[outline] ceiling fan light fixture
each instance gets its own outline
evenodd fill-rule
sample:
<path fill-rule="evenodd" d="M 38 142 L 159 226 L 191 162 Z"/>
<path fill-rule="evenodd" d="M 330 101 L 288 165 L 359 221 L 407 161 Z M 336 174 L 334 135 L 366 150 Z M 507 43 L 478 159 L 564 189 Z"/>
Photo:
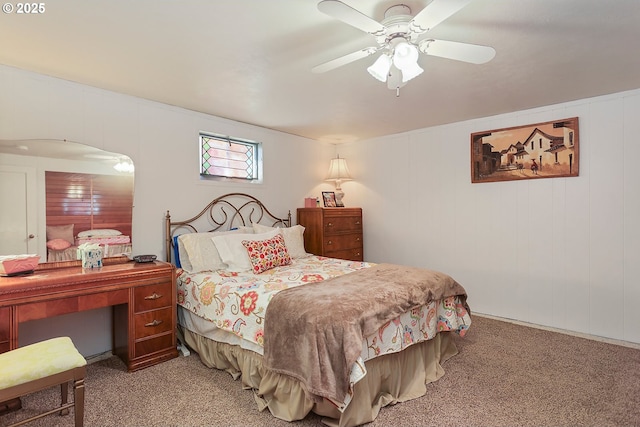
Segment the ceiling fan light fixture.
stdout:
<path fill-rule="evenodd" d="M 127 159 L 120 159 L 117 164 L 113 166 L 116 171 L 123 173 L 133 173 L 135 168 L 134 167 L 133 163 L 132 163 Z"/>
<path fill-rule="evenodd" d="M 416 63 L 412 65 L 408 66 L 401 70 L 402 74 L 402 83 L 407 82 L 412 79 L 423 73 L 424 70 Z"/>
<path fill-rule="evenodd" d="M 393 62 L 395 66 L 401 70 L 409 67 L 413 67 L 417 65 L 417 61 L 419 56 L 419 52 L 416 46 L 405 41 L 402 41 L 395 46 L 393 56 Z"/>
<path fill-rule="evenodd" d="M 382 54 L 367 70 L 373 77 L 382 82 L 386 82 L 392 63 L 390 56 L 386 54 Z"/>
<path fill-rule="evenodd" d="M 384 52 L 367 70 L 373 77 L 382 82 L 386 82 L 387 87 L 398 92 L 400 87 L 425 71 L 417 64 L 421 53 L 433 56 L 476 64 L 483 64 L 491 60 L 497 54 L 492 47 L 422 37 L 426 33 L 466 6 L 471 0 L 425 0 L 426 6 L 416 14 L 412 14 L 411 7 L 403 4 L 396 4 L 386 9 L 383 20 L 379 22 L 350 6 L 344 0 L 321 0 L 318 4 L 318 9 L 324 13 L 375 37 L 377 46 L 371 46 L 316 66 L 311 70 L 316 73 L 322 73 L 371 55 L 379 51 Z"/>

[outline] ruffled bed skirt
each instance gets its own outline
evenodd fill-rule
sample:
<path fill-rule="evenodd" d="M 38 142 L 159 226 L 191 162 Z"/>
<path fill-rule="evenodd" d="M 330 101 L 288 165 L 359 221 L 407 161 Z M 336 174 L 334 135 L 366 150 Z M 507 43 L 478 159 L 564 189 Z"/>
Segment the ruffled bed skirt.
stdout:
<path fill-rule="evenodd" d="M 47 262 L 55 262 L 70 261 L 79 259 L 77 255 L 78 246 L 72 246 L 63 250 L 58 250 L 48 249 Z M 132 252 L 132 246 L 130 242 L 126 244 L 116 244 L 108 245 L 106 252 L 102 257 L 115 257 L 125 255 L 130 256 Z M 103 245 L 103 250 L 105 249 Z"/>
<path fill-rule="evenodd" d="M 445 374 L 441 364 L 458 352 L 454 342 L 449 332 L 440 332 L 435 338 L 411 346 L 399 353 L 384 355 L 365 362 L 368 373 L 362 380 L 355 385 L 353 399 L 344 412 L 338 411 L 336 407 L 327 400 L 315 402 L 307 398 L 303 389 L 298 381 L 290 377 L 268 371 L 263 367 L 261 355 L 234 345 L 217 342 L 182 328 L 183 341 L 199 354 L 202 361 L 206 366 L 227 371 L 236 379 L 241 379 L 243 388 L 253 390 L 259 410 L 269 409 L 273 416 L 288 421 L 301 420 L 311 411 L 323 417 L 323 422 L 330 426 L 346 427 L 360 425 L 374 420 L 382 407 L 416 398 L 426 394 L 426 384 L 437 380 Z"/>

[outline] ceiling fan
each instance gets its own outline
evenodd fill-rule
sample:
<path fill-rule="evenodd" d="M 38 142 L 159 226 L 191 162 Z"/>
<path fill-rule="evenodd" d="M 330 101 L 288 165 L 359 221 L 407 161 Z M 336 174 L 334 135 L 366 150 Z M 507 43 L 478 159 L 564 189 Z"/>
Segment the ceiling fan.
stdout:
<path fill-rule="evenodd" d="M 322 0 L 317 6 L 320 11 L 374 36 L 378 46 L 367 47 L 319 65 L 313 68 L 312 72 L 323 73 L 379 52 L 383 52 L 368 70 L 371 75 L 382 82 L 387 82 L 388 87 L 397 91 L 410 80 L 424 71 L 417 63 L 419 52 L 429 55 L 476 64 L 482 64 L 491 60 L 496 52 L 492 47 L 430 38 L 427 33 L 433 28 L 467 5 L 472 0 L 433 0 L 423 9 L 414 16 L 407 5 L 399 4 L 390 7 L 386 10 L 384 20 L 378 22 L 339 0 Z"/>

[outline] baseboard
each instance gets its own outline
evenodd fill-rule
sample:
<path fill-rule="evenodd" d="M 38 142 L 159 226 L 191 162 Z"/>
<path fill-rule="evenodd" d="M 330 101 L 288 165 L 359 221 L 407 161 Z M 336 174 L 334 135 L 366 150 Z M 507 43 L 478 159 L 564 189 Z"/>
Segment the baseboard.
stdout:
<path fill-rule="evenodd" d="M 502 317 L 480 313 L 474 312 L 473 315 L 511 323 L 524 326 L 535 328 L 552 332 L 555 332 L 577 337 L 626 347 L 632 348 L 640 350 L 640 343 L 636 343 L 622 340 L 612 339 L 584 333 L 576 332 L 559 328 L 550 327 Z"/>
<path fill-rule="evenodd" d="M 111 358 L 113 355 L 112 351 L 107 351 L 102 353 L 94 355 L 89 356 L 85 358 L 88 364 L 94 363 L 97 362 Z"/>

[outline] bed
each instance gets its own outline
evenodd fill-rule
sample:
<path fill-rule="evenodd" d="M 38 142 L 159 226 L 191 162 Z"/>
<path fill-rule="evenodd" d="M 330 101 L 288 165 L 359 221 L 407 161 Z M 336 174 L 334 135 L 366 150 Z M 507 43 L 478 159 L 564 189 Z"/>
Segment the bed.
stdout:
<path fill-rule="evenodd" d="M 253 393 L 259 410 L 268 409 L 275 417 L 289 421 L 303 419 L 310 411 L 319 414 L 326 425 L 353 426 L 373 421 L 382 407 L 426 395 L 426 385 L 444 375 L 443 362 L 458 353 L 452 334 L 464 336 L 472 322 L 464 288 L 449 276 L 440 272 L 399 265 L 349 261 L 312 255 L 304 252 L 303 226 L 291 224 L 291 215 L 276 217 L 256 198 L 242 193 L 231 193 L 215 199 L 195 216 L 185 221 L 173 221 L 168 210 L 166 214 L 166 260 L 173 260 L 177 267 L 179 340 L 198 354 L 206 366 L 227 371 Z"/>
<path fill-rule="evenodd" d="M 47 238 L 47 262 L 54 262 L 69 261 L 79 259 L 78 254 L 78 247 L 84 244 L 94 244 L 100 246 L 105 257 L 131 256 L 132 250 L 131 237 L 123 234 L 119 230 L 109 229 L 101 229 L 83 230 L 74 235 L 74 224 L 68 224 L 57 226 L 46 226 Z"/>

